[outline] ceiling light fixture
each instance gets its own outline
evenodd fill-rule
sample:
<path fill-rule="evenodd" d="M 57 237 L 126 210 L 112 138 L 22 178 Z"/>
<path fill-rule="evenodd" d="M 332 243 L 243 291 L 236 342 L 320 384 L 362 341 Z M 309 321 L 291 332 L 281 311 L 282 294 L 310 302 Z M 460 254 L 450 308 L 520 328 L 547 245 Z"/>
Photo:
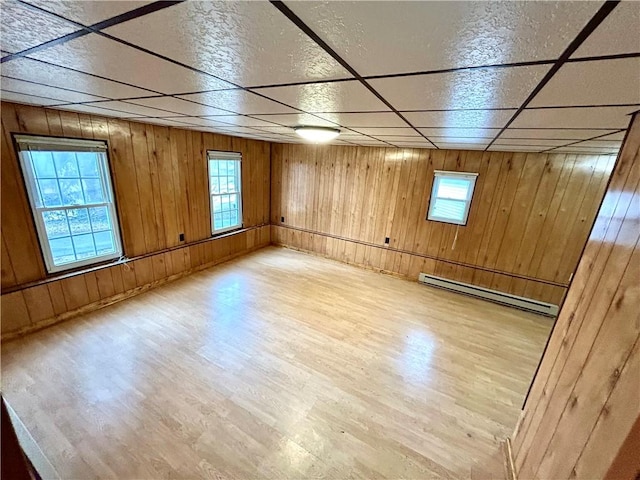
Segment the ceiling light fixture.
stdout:
<path fill-rule="evenodd" d="M 336 138 L 340 134 L 340 130 L 328 127 L 310 126 L 298 126 L 293 128 L 297 135 L 298 135 L 306 140 L 316 143 L 323 143 L 328 142 Z"/>

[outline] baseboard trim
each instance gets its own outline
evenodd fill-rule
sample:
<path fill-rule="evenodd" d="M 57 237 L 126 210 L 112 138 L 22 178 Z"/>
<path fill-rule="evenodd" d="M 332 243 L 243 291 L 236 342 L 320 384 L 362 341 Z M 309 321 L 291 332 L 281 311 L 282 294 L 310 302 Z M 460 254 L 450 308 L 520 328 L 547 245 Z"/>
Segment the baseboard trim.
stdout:
<path fill-rule="evenodd" d="M 216 260 L 146 284 L 98 301 L 83 306 L 77 309 L 65 312 L 55 316 L 27 326 L 15 331 L 2 334 L 0 341 L 3 343 L 35 332 L 51 326 L 106 307 L 138 295 L 147 291 L 163 285 L 180 279 L 202 270 L 216 266 L 252 252 L 269 246 L 271 244 L 261 244 L 234 254 L 229 255 Z"/>
<path fill-rule="evenodd" d="M 510 437 L 506 437 L 504 444 L 505 458 L 506 462 L 507 478 L 509 480 L 517 480 L 517 476 L 514 462 Z"/>

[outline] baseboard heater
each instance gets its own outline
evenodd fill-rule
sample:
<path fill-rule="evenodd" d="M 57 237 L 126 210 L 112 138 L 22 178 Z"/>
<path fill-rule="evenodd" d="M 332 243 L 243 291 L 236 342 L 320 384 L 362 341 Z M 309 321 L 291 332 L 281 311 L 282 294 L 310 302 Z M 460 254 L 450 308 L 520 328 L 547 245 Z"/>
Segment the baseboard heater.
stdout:
<path fill-rule="evenodd" d="M 559 306 L 543 302 L 498 291 L 430 275 L 423 273 L 419 273 L 419 282 L 427 285 L 445 289 L 473 296 L 517 308 L 549 316 L 557 316 Z"/>

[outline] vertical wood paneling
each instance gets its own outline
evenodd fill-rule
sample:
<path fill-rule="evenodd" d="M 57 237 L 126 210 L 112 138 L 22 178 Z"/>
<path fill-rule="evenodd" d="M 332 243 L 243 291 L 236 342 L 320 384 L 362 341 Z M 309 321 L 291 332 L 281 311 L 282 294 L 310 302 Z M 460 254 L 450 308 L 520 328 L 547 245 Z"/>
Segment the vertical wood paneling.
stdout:
<path fill-rule="evenodd" d="M 521 478 L 604 478 L 611 465 L 640 414 L 640 361 L 638 354 L 640 335 L 640 182 L 640 119 L 636 116 L 625 142 L 566 300 L 559 317 L 514 436 L 513 445 L 516 467 Z M 593 175 L 611 160 L 599 158 L 589 165 Z M 572 213 L 579 212 L 570 228 L 581 227 L 584 210 L 572 206 Z M 600 180 L 591 178 L 589 184 L 604 188 Z"/>
<path fill-rule="evenodd" d="M 563 296 L 563 289 L 575 269 L 613 166 L 614 156 L 400 149 L 366 147 L 289 145 L 272 146 L 272 222 L 281 226 L 280 217 L 285 217 L 284 227 L 301 230 L 279 238 L 285 246 L 290 238 L 296 247 L 345 261 L 414 277 L 423 265 L 425 256 L 435 260 L 433 274 L 558 304 Z M 470 171 L 479 174 L 467 225 L 461 226 L 425 220 L 435 170 Z M 363 243 L 387 249 L 367 248 Z M 389 247 L 384 245 L 385 236 L 390 238 Z M 331 242 L 327 236 L 341 237 Z"/>

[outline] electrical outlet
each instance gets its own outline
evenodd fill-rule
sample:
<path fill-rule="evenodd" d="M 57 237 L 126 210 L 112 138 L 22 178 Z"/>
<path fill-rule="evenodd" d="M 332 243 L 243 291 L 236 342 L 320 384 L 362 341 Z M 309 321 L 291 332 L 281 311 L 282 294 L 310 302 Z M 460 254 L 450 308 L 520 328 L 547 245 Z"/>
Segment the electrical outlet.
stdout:
<path fill-rule="evenodd" d="M 281 217 L 281 223 L 284 223 L 285 221 L 285 217 Z"/>
<path fill-rule="evenodd" d="M 383 242 L 387 245 L 391 244 L 390 243 L 390 239 L 389 237 L 385 237 L 385 242 Z"/>
<path fill-rule="evenodd" d="M 179 236 L 179 241 L 184 241 L 185 239 L 184 233 L 180 233 Z"/>

